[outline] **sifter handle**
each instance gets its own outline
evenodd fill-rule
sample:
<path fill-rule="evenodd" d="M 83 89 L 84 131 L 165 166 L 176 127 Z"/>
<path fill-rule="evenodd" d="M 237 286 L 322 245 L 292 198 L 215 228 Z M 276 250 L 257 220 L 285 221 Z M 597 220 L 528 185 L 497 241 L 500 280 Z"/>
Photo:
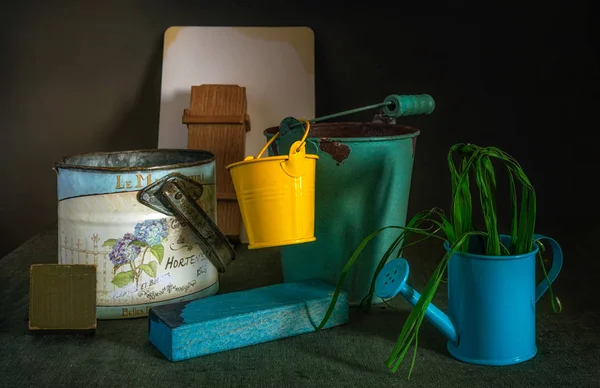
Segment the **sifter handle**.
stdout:
<path fill-rule="evenodd" d="M 426 114 L 431 114 L 435 108 L 435 102 L 432 96 L 425 94 L 418 95 L 389 95 L 384 101 L 385 104 L 383 108 L 384 114 L 389 117 L 395 117 Z"/>

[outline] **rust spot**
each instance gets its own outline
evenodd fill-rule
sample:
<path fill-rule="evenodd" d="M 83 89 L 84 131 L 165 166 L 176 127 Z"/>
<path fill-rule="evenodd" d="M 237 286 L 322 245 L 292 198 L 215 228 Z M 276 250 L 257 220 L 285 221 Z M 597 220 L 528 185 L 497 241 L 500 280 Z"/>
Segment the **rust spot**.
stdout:
<path fill-rule="evenodd" d="M 417 137 L 413 137 L 412 139 L 413 153 L 413 158 L 414 158 L 416 153 L 416 149 Z"/>
<path fill-rule="evenodd" d="M 350 148 L 346 145 L 339 142 L 333 141 L 328 138 L 322 138 L 319 142 L 319 147 L 322 151 L 327 153 L 331 155 L 337 163 L 339 165 L 349 156 L 350 152 Z"/>

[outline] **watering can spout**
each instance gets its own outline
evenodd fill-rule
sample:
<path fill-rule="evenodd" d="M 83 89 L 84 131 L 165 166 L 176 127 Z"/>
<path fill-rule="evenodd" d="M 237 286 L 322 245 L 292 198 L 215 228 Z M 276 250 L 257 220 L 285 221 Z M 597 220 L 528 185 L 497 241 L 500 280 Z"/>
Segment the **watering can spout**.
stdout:
<path fill-rule="evenodd" d="M 404 258 L 399 258 L 389 262 L 385 265 L 376 279 L 375 294 L 382 299 L 389 299 L 399 294 L 403 296 L 413 307 L 417 304 L 421 296 L 417 291 L 407 284 L 408 275 L 410 270 L 408 262 Z M 435 327 L 446 337 L 448 341 L 455 345 L 458 345 L 458 335 L 453 323 L 447 315 L 435 306 L 430 303 L 424 315 L 431 323 Z"/>

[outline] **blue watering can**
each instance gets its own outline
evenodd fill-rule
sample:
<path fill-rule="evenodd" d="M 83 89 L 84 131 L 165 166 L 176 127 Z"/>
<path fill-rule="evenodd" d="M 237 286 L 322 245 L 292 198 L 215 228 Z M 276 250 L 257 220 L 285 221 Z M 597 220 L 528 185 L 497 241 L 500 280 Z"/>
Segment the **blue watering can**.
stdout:
<path fill-rule="evenodd" d="M 447 339 L 447 349 L 452 356 L 461 361 L 473 364 L 502 366 L 525 362 L 537 354 L 535 317 L 536 303 L 547 290 L 557 277 L 562 267 L 563 259 L 562 251 L 556 240 L 540 235 L 534 235 L 534 241 L 547 240 L 552 250 L 552 267 L 548 274 L 549 283 L 545 279 L 535 287 L 535 265 L 538 248 L 536 243 L 530 253 L 508 256 L 488 256 L 481 254 L 457 252 L 448 261 L 448 316 L 432 304 L 427 308 L 425 316 Z M 409 264 L 404 258 L 398 258 L 386 264 L 376 279 L 375 294 L 381 298 L 388 299 L 400 294 L 414 307 L 422 296 L 406 283 L 409 275 Z M 501 240 L 508 247 L 510 242 L 510 236 L 502 235 Z M 444 248 L 450 252 L 450 247 L 447 241 Z"/>

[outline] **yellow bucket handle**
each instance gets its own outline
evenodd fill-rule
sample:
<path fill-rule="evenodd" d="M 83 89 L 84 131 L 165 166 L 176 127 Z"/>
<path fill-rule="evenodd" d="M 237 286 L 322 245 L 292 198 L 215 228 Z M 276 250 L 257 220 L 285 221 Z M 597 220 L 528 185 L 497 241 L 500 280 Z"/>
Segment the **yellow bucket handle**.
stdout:
<path fill-rule="evenodd" d="M 296 152 L 299 152 L 301 148 L 305 145 L 306 141 L 310 128 L 310 123 L 308 120 L 304 119 L 299 119 L 299 121 L 302 121 L 306 123 L 306 129 L 304 134 L 300 142 L 302 142 L 301 143 L 296 150 Z M 261 150 L 256 158 L 257 159 L 261 157 L 262 155 L 267 149 L 275 139 L 276 139 L 280 132 L 277 132 L 265 145 Z"/>

